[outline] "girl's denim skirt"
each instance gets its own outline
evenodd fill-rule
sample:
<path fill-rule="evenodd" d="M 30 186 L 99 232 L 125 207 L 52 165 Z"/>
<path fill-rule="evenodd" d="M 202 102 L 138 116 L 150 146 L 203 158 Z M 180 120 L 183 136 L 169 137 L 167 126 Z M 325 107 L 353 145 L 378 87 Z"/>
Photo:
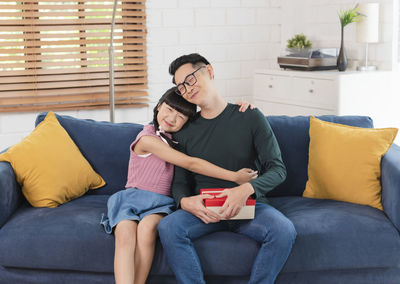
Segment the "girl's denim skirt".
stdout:
<path fill-rule="evenodd" d="M 148 215 L 157 213 L 166 215 L 172 213 L 176 208 L 174 199 L 168 196 L 145 190 L 134 188 L 129 188 L 115 193 L 109 197 L 107 204 L 108 210 L 107 214 L 102 214 L 101 223 L 104 227 L 106 233 L 111 234 L 118 223 L 124 220 L 128 220 L 139 221 Z"/>

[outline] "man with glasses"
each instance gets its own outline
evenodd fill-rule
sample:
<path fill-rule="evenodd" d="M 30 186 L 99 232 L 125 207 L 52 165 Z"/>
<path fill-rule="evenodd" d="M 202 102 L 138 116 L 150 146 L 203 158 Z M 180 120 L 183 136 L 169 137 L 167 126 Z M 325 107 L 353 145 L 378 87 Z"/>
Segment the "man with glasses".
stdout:
<path fill-rule="evenodd" d="M 246 167 L 260 170 L 258 178 L 239 186 L 231 182 L 216 179 L 192 173 L 176 166 L 172 188 L 173 196 L 179 209 L 162 220 L 158 228 L 162 244 L 171 268 L 174 272 L 178 283 L 205 283 L 202 269 L 199 258 L 193 244 L 193 240 L 216 231 L 230 231 L 250 237 L 260 243 L 261 247 L 253 265 L 249 283 L 273 283 L 287 259 L 296 236 L 296 231 L 291 221 L 273 207 L 267 204 L 266 193 L 284 181 L 286 177 L 286 170 L 282 161 L 279 147 L 269 124 L 262 113 L 257 110 L 248 110 L 243 113 L 237 111 L 239 106 L 227 103 L 219 94 L 214 79 L 214 70 L 208 61 L 199 54 L 190 54 L 179 57 L 170 64 L 169 71 L 173 78 L 173 83 L 177 85 L 177 93 L 190 102 L 199 106 L 201 110 L 193 121 L 187 124 L 174 136 L 186 154 L 204 159 L 230 170 L 236 170 Z M 200 188 L 228 188 L 224 193 L 227 197 L 220 213 L 227 220 L 221 220 L 219 215 L 207 209 L 203 203 L 204 196 L 200 195 Z M 228 220 L 236 216 L 249 196 L 257 199 L 254 220 Z"/>

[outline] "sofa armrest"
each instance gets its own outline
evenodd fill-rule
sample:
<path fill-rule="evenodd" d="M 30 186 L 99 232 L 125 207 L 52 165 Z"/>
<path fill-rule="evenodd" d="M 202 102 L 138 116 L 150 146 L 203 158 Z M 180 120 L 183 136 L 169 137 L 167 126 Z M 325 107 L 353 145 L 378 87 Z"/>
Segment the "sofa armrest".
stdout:
<path fill-rule="evenodd" d="M 389 218 L 398 230 L 400 231 L 400 146 L 393 144 L 392 146 L 382 159 L 382 173 L 381 177 L 382 185 L 382 202 L 384 211 Z"/>
<path fill-rule="evenodd" d="M 11 166 L 8 162 L 0 162 L 0 228 L 3 226 L 21 203 L 22 199 L 20 188 L 17 182 L 15 177 L 14 172 Z"/>

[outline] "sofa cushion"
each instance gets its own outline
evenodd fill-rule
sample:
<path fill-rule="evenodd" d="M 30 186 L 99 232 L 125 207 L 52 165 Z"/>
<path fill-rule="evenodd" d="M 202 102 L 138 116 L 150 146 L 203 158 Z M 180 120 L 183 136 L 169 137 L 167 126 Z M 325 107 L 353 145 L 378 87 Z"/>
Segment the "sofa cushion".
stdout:
<path fill-rule="evenodd" d="M 80 119 L 56 114 L 59 121 L 64 128 L 78 147 L 83 155 L 89 162 L 97 173 L 101 174 L 107 185 L 95 191 L 89 191 L 88 194 L 111 194 L 124 188 L 127 180 L 127 176 L 129 157 L 130 153 L 129 149 L 130 145 L 137 135 L 142 129 L 144 125 L 131 123 L 119 123 L 101 122 L 88 119 Z M 43 113 L 36 118 L 36 124 L 40 123 L 47 114 Z"/>
<path fill-rule="evenodd" d="M 268 197 L 281 196 L 302 196 L 308 177 L 307 171 L 309 147 L 309 116 L 303 116 L 292 117 L 286 116 L 266 116 L 276 137 L 282 154 L 282 158 L 287 170 L 287 176 L 285 181 L 267 194 Z M 359 127 L 372 128 L 373 126 L 372 120 L 368 117 L 362 116 L 335 116 L 327 115 L 325 116 L 318 116 L 318 118 L 325 121 Z"/>
<path fill-rule="evenodd" d="M 367 206 L 338 201 L 297 197 L 279 197 L 270 199 L 271 203 L 292 221 L 297 231 L 297 237 L 291 253 L 284 267 L 283 272 L 319 271 L 400 267 L 400 253 L 392 253 L 400 251 L 400 242 L 399 233 L 383 212 L 377 209 Z"/>
<path fill-rule="evenodd" d="M 54 270 L 65 270 L 113 273 L 114 235 L 106 234 L 100 222 L 102 213 L 106 212 L 108 195 L 86 195 L 56 208 L 34 208 L 26 205 L 17 211 L 0 231 L 0 265 L 6 267 Z M 204 265 L 205 272 L 209 275 L 248 275 L 253 261 L 259 249 L 259 245 L 247 237 L 228 232 L 218 232 L 195 241 L 196 248 Z M 159 275 L 173 275 L 162 249 L 161 245 L 158 241 L 153 263 L 152 274 Z M 239 243 L 243 249 L 240 258 L 235 257 L 237 253 L 231 248 Z"/>
<path fill-rule="evenodd" d="M 297 232 L 297 238 L 292 251 L 284 267 L 282 272 L 295 272 L 377 268 L 400 266 L 400 254 L 392 252 L 400 250 L 400 239 L 395 228 L 381 211 L 371 207 L 329 200 L 310 199 L 299 197 L 270 198 L 271 203 L 285 214 L 295 225 Z M 56 208 L 34 208 L 25 206 L 16 212 L 0 231 L 0 265 L 7 267 L 55 270 L 68 270 L 113 273 L 114 236 L 106 234 L 100 223 L 100 216 L 106 209 L 107 196 L 94 196 L 86 195 Z M 259 244 L 247 237 L 229 232 L 218 232 L 195 240 L 194 244 L 199 254 L 206 275 L 249 275 L 253 261 L 258 252 Z M 172 275 L 161 246 L 158 242 L 151 273 L 157 275 Z"/>
<path fill-rule="evenodd" d="M 0 230 L 0 265 L 7 267 L 58 270 L 56 269 L 98 272 L 112 272 L 113 263 L 114 237 L 106 234 L 100 223 L 101 214 L 106 211 L 107 195 L 86 195 L 78 199 L 73 200 L 56 208 L 34 208 L 26 204 L 21 207 Z"/>
<path fill-rule="evenodd" d="M 381 160 L 392 144 L 398 130 L 393 128 L 366 129 L 327 122 L 311 117 L 310 122 L 310 139 L 308 173 L 309 178 L 307 182 L 303 197 L 330 199 L 372 206 L 383 211 L 381 200 L 381 186 L 380 182 L 381 174 Z"/>
<path fill-rule="evenodd" d="M 0 161 L 8 161 L 12 166 L 18 182 L 22 187 L 22 192 L 31 205 L 37 207 L 56 207 L 59 205 L 81 196 L 90 189 L 96 189 L 105 185 L 104 181 L 92 168 L 88 161 L 84 158 L 75 144 L 57 120 L 54 113 L 50 112 L 42 122 L 33 130 L 31 134 L 18 143 L 9 148 L 6 153 L 0 154 Z"/>

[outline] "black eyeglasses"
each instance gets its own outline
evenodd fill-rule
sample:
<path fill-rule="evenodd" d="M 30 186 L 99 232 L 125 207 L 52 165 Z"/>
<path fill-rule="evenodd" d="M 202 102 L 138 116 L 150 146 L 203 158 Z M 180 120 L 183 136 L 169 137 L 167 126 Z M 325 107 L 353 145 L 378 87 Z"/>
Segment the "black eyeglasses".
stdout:
<path fill-rule="evenodd" d="M 192 86 L 197 82 L 197 79 L 195 75 L 196 72 L 205 67 L 207 67 L 204 65 L 200 67 L 193 72 L 189 74 L 185 77 L 184 82 L 177 85 L 176 89 L 176 93 L 181 96 L 183 96 L 186 92 L 187 90 L 185 85 Z"/>

